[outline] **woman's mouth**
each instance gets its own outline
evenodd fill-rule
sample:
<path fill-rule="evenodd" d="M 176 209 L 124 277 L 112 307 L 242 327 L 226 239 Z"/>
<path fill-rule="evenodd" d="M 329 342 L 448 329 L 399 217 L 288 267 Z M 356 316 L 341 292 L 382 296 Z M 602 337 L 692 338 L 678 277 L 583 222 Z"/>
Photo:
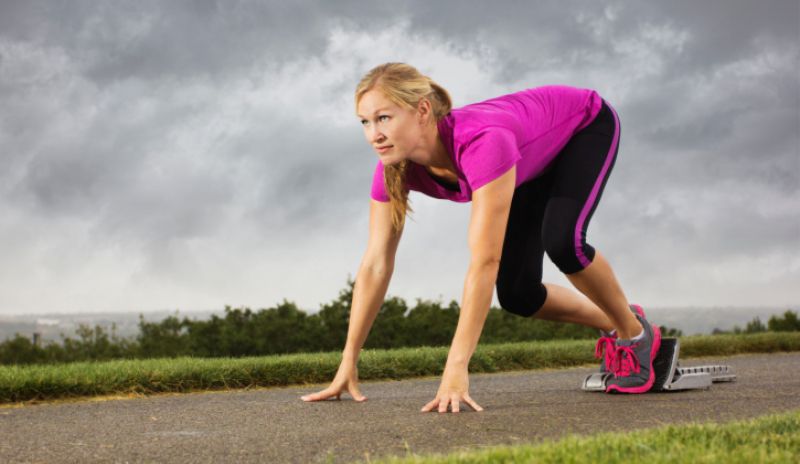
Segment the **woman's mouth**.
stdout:
<path fill-rule="evenodd" d="M 394 146 L 387 146 L 385 147 L 379 147 L 376 149 L 380 154 L 384 153 Z"/>

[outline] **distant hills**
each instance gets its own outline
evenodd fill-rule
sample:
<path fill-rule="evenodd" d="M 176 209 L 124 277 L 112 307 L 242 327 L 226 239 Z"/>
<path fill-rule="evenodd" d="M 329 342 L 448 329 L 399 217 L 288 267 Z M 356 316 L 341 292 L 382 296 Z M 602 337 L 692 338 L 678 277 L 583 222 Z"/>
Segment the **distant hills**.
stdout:
<path fill-rule="evenodd" d="M 123 338 L 136 336 L 139 331 L 138 327 L 140 313 L 149 322 L 155 322 L 160 321 L 171 315 L 175 315 L 176 311 L 165 311 L 139 312 L 63 313 L 11 315 L 0 315 L 0 341 L 13 337 L 15 333 L 32 336 L 34 332 L 42 333 L 42 341 L 61 341 L 60 333 L 75 338 L 75 331 L 81 323 L 93 327 L 99 325 L 111 333 L 112 325 L 116 325 L 115 334 Z M 181 318 L 186 317 L 193 319 L 208 319 L 214 313 L 223 314 L 223 310 L 217 311 L 177 312 Z"/>
<path fill-rule="evenodd" d="M 788 310 L 797 312 L 800 305 L 772 307 L 683 307 L 673 308 L 663 307 L 644 308 L 649 319 L 657 324 L 681 330 L 684 335 L 709 334 L 715 329 L 730 330 L 737 326 L 743 328 L 749 322 L 758 316 L 764 324 L 772 315 L 781 315 Z"/>

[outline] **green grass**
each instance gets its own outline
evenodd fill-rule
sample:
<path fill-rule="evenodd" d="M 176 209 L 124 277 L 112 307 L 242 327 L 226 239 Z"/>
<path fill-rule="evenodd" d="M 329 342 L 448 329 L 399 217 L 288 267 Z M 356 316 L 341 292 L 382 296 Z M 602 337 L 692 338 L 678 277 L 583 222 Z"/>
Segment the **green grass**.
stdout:
<path fill-rule="evenodd" d="M 723 424 L 699 424 L 673 425 L 653 429 L 623 433 L 607 433 L 586 437 L 570 436 L 554 441 L 546 441 L 540 444 L 500 446 L 473 451 L 465 451 L 443 455 L 408 456 L 403 458 L 395 457 L 369 462 L 382 464 L 501 463 L 620 463 L 628 464 L 645 462 L 649 464 L 666 463 L 800 463 L 800 411 L 785 413 Z"/>
<path fill-rule="evenodd" d="M 169 359 L 129 360 L 26 366 L 0 366 L 0 403 L 131 393 L 185 392 L 195 390 L 225 389 L 329 382 L 336 373 L 341 357 L 339 352 L 239 358 L 216 358 L 210 359 L 186 357 Z M 579 366 L 594 363 L 594 340 L 570 340 L 564 341 L 528 342 L 478 346 L 471 360 L 469 369 L 471 373 Z M 388 350 L 363 350 L 358 367 L 360 380 L 395 379 L 440 375 L 447 357 L 448 347 L 425 347 Z M 800 351 L 800 332 L 685 337 L 681 339 L 681 357 L 687 357 L 792 351 Z"/>

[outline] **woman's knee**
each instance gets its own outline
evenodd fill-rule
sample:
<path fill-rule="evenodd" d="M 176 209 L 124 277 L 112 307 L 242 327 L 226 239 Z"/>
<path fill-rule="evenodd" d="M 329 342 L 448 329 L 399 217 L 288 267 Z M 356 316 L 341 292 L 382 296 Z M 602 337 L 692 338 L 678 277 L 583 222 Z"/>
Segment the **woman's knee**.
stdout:
<path fill-rule="evenodd" d="M 580 234 L 576 237 L 574 231 L 566 230 L 554 230 L 544 234 L 543 239 L 544 247 L 547 254 L 550 259 L 563 274 L 570 274 L 581 271 L 591 263 L 594 258 L 595 251 L 593 247 L 586 242 L 584 237 Z"/>
<path fill-rule="evenodd" d="M 514 314 L 524 317 L 530 317 L 542 307 L 546 299 L 547 291 L 542 282 L 529 284 L 524 287 L 507 284 L 498 281 L 497 288 L 497 292 L 498 300 L 502 309 Z"/>
<path fill-rule="evenodd" d="M 585 220 L 581 226 L 578 225 L 582 205 L 574 199 L 566 197 L 558 197 L 550 200 L 545 216 L 542 228 L 542 240 L 545 251 L 550 259 L 560 271 L 567 275 L 580 271 L 590 264 L 594 256 L 594 249 L 586 242 L 585 235 L 586 231 Z"/>

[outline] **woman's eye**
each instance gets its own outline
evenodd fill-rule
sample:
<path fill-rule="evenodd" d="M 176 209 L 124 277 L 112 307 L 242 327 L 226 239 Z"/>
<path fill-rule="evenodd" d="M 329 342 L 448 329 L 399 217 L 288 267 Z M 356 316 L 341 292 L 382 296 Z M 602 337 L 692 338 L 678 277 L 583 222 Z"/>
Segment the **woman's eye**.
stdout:
<path fill-rule="evenodd" d="M 382 115 L 378 117 L 378 121 L 383 121 L 383 118 L 389 119 L 389 116 L 387 115 Z M 363 125 L 365 125 L 369 124 L 369 121 L 365 119 L 363 119 L 359 122 Z"/>

